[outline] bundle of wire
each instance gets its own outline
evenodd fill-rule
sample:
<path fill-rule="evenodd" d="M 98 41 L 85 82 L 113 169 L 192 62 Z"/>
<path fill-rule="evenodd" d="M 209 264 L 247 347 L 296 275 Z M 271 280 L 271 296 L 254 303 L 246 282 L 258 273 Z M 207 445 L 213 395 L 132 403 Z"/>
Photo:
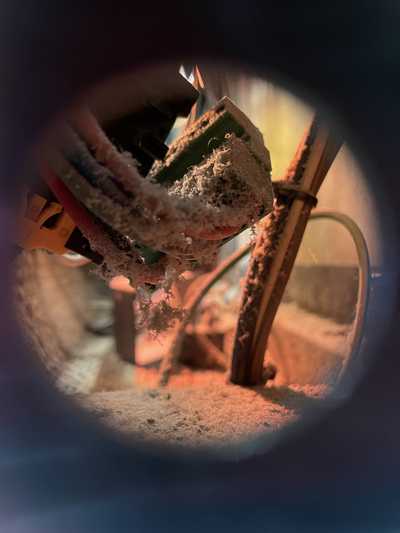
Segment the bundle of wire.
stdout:
<path fill-rule="evenodd" d="M 100 268 L 101 274 L 107 278 L 121 274 L 129 278 L 136 287 L 145 283 L 158 284 L 164 280 L 174 278 L 181 272 L 214 261 L 219 247 L 225 238 L 237 233 L 243 226 L 255 222 L 257 217 L 249 216 L 249 212 L 270 211 L 272 196 L 267 186 L 264 196 L 254 191 L 252 198 L 257 205 L 247 206 L 246 214 L 234 205 L 224 209 L 201 197 L 172 194 L 168 188 L 148 177 L 141 176 L 135 162 L 129 153 L 119 151 L 108 138 L 96 119 L 88 109 L 79 109 L 59 127 L 53 141 L 43 149 L 40 158 L 41 174 L 54 194 L 90 243 L 92 248 L 104 258 Z M 223 141 L 229 144 L 230 151 L 240 149 L 239 139 L 229 138 Z M 222 175 L 231 163 L 224 158 Z M 213 164 L 221 163 L 218 154 L 214 154 Z M 269 174 L 267 173 L 266 183 L 269 187 Z"/>

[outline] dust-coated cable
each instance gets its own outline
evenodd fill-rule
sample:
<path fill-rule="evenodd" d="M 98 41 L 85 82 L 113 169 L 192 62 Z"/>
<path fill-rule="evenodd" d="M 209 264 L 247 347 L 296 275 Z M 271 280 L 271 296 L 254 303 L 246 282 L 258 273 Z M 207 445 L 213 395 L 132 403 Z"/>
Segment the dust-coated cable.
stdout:
<path fill-rule="evenodd" d="M 364 332 L 367 312 L 370 289 L 371 272 L 370 261 L 367 243 L 358 225 L 347 215 L 331 210 L 316 210 L 310 216 L 310 220 L 324 219 L 333 220 L 339 223 L 348 230 L 353 240 L 357 254 L 359 267 L 358 286 L 358 297 L 354 322 L 352 348 L 348 357 L 347 362 L 342 368 L 338 378 L 339 381 L 345 370 L 357 357 L 359 353 Z M 196 310 L 204 297 L 215 284 L 232 268 L 253 249 L 250 242 L 242 247 L 221 263 L 217 269 L 207 277 L 203 284 L 200 288 L 187 309 L 187 318 L 183 327 L 185 327 L 194 318 Z"/>

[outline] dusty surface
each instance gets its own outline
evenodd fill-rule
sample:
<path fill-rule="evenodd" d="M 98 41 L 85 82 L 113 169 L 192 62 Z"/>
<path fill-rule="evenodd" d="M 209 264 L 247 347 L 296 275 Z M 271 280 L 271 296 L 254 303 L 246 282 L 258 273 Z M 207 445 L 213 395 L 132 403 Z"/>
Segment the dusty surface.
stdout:
<path fill-rule="evenodd" d="M 319 402 L 326 391 L 326 387 L 318 387 L 244 388 L 227 383 L 224 373 L 212 371 L 192 371 L 185 369 L 178 376 L 173 376 L 166 388 L 156 388 L 157 378 L 156 370 L 137 369 L 135 377 L 136 387 L 127 390 L 99 392 L 82 397 L 82 404 L 89 409 L 105 423 L 116 430 L 146 442 L 175 444 L 187 447 L 209 446 L 218 447 L 232 443 L 237 443 L 265 432 L 275 432 L 284 425 L 297 419 L 306 407 Z"/>
<path fill-rule="evenodd" d="M 227 444 L 250 440 L 261 434 L 273 434 L 287 424 L 300 418 L 307 407 L 320 402 L 330 389 L 331 377 L 342 364 L 349 347 L 349 328 L 301 310 L 293 304 L 282 304 L 266 361 L 275 362 L 278 368 L 278 375 L 274 384 L 264 387 L 244 388 L 227 383 L 225 372 L 213 370 L 181 368 L 178 374 L 173 374 L 166 388 L 158 387 L 159 374 L 156 367 L 157 361 L 168 345 L 165 339 L 151 342 L 145 335 L 138 339 L 137 363 L 144 365 L 154 364 L 154 368 L 137 367 L 131 371 L 131 385 L 125 385 L 125 390 L 116 390 L 108 392 L 109 385 L 103 387 L 98 383 L 95 393 L 83 396 L 83 404 L 100 417 L 101 421 L 118 431 L 145 442 L 176 444 L 186 447 L 210 446 L 218 448 Z M 216 340 L 216 331 L 234 334 L 229 314 L 220 309 L 211 325 L 215 335 L 208 338 Z M 190 331 L 191 338 L 196 333 L 206 336 L 209 331 L 206 315 Z M 197 347 L 191 339 L 192 344 L 184 349 L 193 364 Z M 230 353 L 232 343 L 228 343 L 226 349 Z M 279 347 L 279 357 L 275 352 Z"/>
<path fill-rule="evenodd" d="M 281 304 L 279 308 L 277 318 L 280 323 L 289 324 L 292 332 L 309 339 L 312 340 L 312 344 L 322 348 L 327 351 L 343 355 L 348 353 L 350 346 L 352 331 L 352 324 L 340 324 L 332 320 L 307 311 L 298 306 L 295 302 Z"/>
<path fill-rule="evenodd" d="M 268 347 L 268 360 L 280 369 L 275 383 L 281 385 L 295 382 L 299 384 L 313 384 L 324 383 L 334 387 L 351 354 L 353 339 L 353 325 L 338 324 L 331 320 L 306 312 L 293 303 L 288 304 L 281 304 L 271 334 Z"/>
<path fill-rule="evenodd" d="M 273 351 L 278 350 L 280 356 L 274 359 L 279 369 L 275 387 L 242 388 L 226 383 L 225 373 L 206 369 L 194 371 L 184 368 L 178 375 L 174 375 L 166 388 L 157 387 L 159 375 L 156 366 L 167 345 L 162 339 L 151 342 L 141 335 L 137 340 L 137 360 L 139 367 L 123 362 L 116 355 L 112 337 L 99 337 L 82 331 L 84 322 L 75 305 L 75 278 L 80 271 L 58 267 L 47 254 L 37 254 L 43 264 L 30 264 L 35 254 L 28 254 L 20 274 L 18 291 L 23 295 L 24 318 L 36 350 L 53 373 L 58 386 L 64 391 L 76 397 L 102 421 L 115 429 L 145 442 L 177 444 L 186 447 L 210 446 L 217 447 L 247 439 L 262 433 L 272 433 L 301 416 L 307 406 L 317 403 L 326 390 L 326 378 L 335 364 L 341 364 L 345 347 L 349 341 L 345 327 L 303 311 L 292 304 L 282 304 L 277 323 L 279 345 L 271 344 Z M 221 303 L 215 313 L 203 313 L 194 327 L 189 327 L 189 336 L 197 334 L 215 342 L 223 352 L 230 353 L 231 343 L 224 341 L 228 333 L 232 333 L 234 313 L 227 312 L 232 303 L 230 299 L 224 307 Z M 195 347 L 192 343 L 185 348 L 193 362 Z M 219 290 L 226 294 L 226 287 L 215 287 L 214 295 L 220 302 Z M 302 386 L 293 386 L 301 378 Z M 205 360 L 199 346 L 199 355 Z M 54 305 L 55 298 L 59 305 Z"/>
<path fill-rule="evenodd" d="M 73 356 L 76 348 L 85 334 L 85 324 L 89 319 L 89 312 L 87 304 L 88 292 L 80 269 L 67 269 L 59 262 L 58 258 L 43 251 L 36 250 L 21 252 L 14 261 L 15 281 L 15 295 L 16 313 L 23 331 L 29 343 L 45 365 L 52 372 L 57 374 L 65 363 Z"/>
<path fill-rule="evenodd" d="M 172 198 L 195 201 L 205 205 L 216 210 L 220 218 L 219 226 L 235 225 L 239 228 L 243 225 L 249 225 L 257 221 L 258 213 L 271 205 L 272 197 L 269 175 L 255 158 L 245 142 L 230 133 L 220 148 L 213 150 L 211 154 L 204 157 L 204 162 L 188 169 L 182 179 L 175 181 L 168 191 Z"/>

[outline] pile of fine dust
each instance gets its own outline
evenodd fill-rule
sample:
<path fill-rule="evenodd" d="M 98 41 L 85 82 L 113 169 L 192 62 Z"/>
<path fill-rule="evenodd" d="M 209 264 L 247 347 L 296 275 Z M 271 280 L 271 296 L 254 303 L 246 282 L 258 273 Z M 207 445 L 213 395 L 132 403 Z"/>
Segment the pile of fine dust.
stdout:
<path fill-rule="evenodd" d="M 250 225 L 257 221 L 259 215 L 271 202 L 271 194 L 269 186 L 269 177 L 264 168 L 255 158 L 244 141 L 232 134 L 226 136 L 226 140 L 221 146 L 213 151 L 201 164 L 191 167 L 181 180 L 176 180 L 168 190 L 169 196 L 189 200 L 198 200 L 202 205 L 218 210 L 221 226 L 228 225 Z"/>
<path fill-rule="evenodd" d="M 184 368 L 180 374 L 172 376 L 167 387 L 157 388 L 158 372 L 154 369 L 137 368 L 135 389 L 95 393 L 82 398 L 83 404 L 109 426 L 118 431 L 145 442 L 176 444 L 191 448 L 206 446 L 218 447 L 252 438 L 266 432 L 272 433 L 298 418 L 307 406 L 320 401 L 327 391 L 325 387 L 263 387 L 245 388 L 226 383 L 226 375 L 215 371 L 192 371 Z"/>

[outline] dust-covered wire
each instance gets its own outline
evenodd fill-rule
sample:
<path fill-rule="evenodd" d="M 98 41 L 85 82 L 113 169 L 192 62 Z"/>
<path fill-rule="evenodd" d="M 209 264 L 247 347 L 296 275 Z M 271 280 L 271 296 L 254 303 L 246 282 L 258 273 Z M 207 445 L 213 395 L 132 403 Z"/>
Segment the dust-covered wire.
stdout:
<path fill-rule="evenodd" d="M 343 366 L 338 379 L 340 379 L 347 368 L 359 354 L 365 326 L 369 297 L 371 273 L 370 261 L 367 243 L 359 227 L 348 215 L 331 210 L 317 210 L 310 214 L 310 220 L 315 220 L 322 219 L 333 220 L 339 223 L 348 230 L 353 240 L 356 249 L 359 265 L 358 288 L 358 297 L 354 322 L 352 347 L 347 360 L 347 364 Z M 187 307 L 187 317 L 180 331 L 184 331 L 186 327 L 194 318 L 196 311 L 202 300 L 213 286 L 227 273 L 244 257 L 251 251 L 253 245 L 250 243 L 245 245 L 236 251 L 219 265 L 216 270 L 209 275 L 202 286 Z"/>

